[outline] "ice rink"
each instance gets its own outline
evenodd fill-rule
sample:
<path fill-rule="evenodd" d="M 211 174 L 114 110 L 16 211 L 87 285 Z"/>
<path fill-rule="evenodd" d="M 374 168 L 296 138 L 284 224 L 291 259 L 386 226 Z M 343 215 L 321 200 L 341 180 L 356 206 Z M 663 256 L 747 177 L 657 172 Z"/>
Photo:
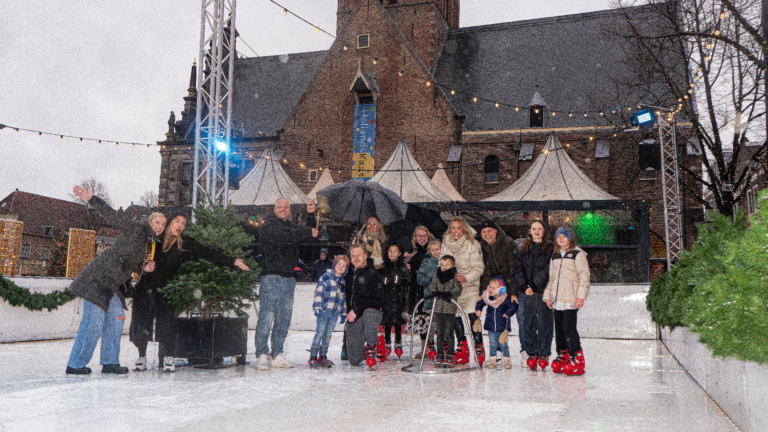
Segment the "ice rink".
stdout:
<path fill-rule="evenodd" d="M 0 344 L 0 432 L 43 431 L 241 431 L 245 430 L 368 431 L 553 431 L 733 431 L 738 430 L 658 340 L 582 339 L 588 369 L 585 376 L 573 377 L 519 368 L 519 356 L 513 356 L 514 369 L 479 370 L 443 375 L 418 375 L 401 372 L 406 361 L 396 361 L 394 355 L 371 372 L 366 366 L 352 367 L 339 360 L 341 336 L 335 332 L 328 357 L 337 363 L 333 369 L 309 369 L 306 365 L 313 332 L 291 331 L 286 344 L 286 357 L 297 364 L 296 369 L 257 371 L 254 366 L 252 331 L 249 343 L 249 365 L 215 370 L 180 367 L 174 374 L 157 371 L 156 344 L 150 344 L 150 370 L 121 376 L 101 375 L 97 352 L 90 366 L 95 373 L 85 376 L 65 375 L 64 371 L 73 340 Z M 138 352 L 124 335 L 122 341 L 121 364 L 131 366 Z M 518 340 L 510 337 L 510 346 L 517 352 Z"/>

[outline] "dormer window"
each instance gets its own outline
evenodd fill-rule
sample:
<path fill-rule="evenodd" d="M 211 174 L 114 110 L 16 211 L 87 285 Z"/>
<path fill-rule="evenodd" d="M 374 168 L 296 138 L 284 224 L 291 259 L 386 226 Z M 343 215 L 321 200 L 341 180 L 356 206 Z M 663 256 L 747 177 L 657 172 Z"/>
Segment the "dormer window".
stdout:
<path fill-rule="evenodd" d="M 362 72 L 362 62 L 350 88 L 350 91 L 354 93 L 356 102 L 357 105 L 364 104 L 371 104 L 375 103 L 379 92 L 379 87 L 373 75 L 368 71 Z"/>
<path fill-rule="evenodd" d="M 541 96 L 538 91 L 536 91 L 528 105 L 529 113 L 529 128 L 539 128 L 544 127 L 545 112 L 548 108 L 546 104 Z"/>

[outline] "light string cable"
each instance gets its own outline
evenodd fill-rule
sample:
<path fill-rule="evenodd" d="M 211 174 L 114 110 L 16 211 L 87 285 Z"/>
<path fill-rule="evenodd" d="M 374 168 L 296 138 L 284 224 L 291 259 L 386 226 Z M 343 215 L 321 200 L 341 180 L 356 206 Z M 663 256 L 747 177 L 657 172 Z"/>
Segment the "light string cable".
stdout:
<path fill-rule="evenodd" d="M 156 143 L 144 143 L 125 141 L 120 141 L 112 139 L 104 139 L 83 137 L 65 134 L 42 131 L 3 124 L 0 123 L 0 130 L 8 128 L 14 130 L 18 133 L 22 131 L 25 132 L 35 133 L 39 136 L 47 135 L 48 136 L 57 136 L 62 140 L 65 138 L 77 139 L 81 142 L 88 141 L 97 142 L 98 144 L 107 143 L 114 143 L 118 147 L 120 144 L 136 146 L 145 146 L 148 148 L 152 146 L 156 147 L 160 145 Z"/>

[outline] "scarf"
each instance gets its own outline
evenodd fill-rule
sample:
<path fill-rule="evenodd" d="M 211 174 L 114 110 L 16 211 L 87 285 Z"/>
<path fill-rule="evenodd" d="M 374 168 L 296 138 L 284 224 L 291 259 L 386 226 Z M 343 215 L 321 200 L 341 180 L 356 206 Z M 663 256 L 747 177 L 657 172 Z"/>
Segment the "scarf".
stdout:
<path fill-rule="evenodd" d="M 493 301 L 489 299 L 489 290 L 485 289 L 483 296 L 483 300 L 484 300 L 486 304 L 494 308 L 498 308 L 506 299 L 507 298 L 507 294 L 505 293 L 496 297 L 497 298 Z"/>
<path fill-rule="evenodd" d="M 451 280 L 454 279 L 456 273 L 456 269 L 455 267 L 448 270 L 444 272 L 442 270 L 439 266 L 436 272 L 436 275 L 441 284 L 445 284 Z"/>

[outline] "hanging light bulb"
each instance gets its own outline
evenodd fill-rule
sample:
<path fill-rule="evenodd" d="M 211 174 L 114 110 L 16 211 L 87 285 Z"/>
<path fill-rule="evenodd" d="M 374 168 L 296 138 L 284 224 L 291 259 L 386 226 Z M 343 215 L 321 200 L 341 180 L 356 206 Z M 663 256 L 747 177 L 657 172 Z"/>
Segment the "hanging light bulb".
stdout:
<path fill-rule="evenodd" d="M 719 19 L 724 19 L 725 17 L 725 13 L 723 12 L 721 12 L 719 17 L 721 18 Z"/>
<path fill-rule="evenodd" d="M 288 12 L 288 10 L 286 9 L 283 10 L 283 15 L 286 16 Z"/>

